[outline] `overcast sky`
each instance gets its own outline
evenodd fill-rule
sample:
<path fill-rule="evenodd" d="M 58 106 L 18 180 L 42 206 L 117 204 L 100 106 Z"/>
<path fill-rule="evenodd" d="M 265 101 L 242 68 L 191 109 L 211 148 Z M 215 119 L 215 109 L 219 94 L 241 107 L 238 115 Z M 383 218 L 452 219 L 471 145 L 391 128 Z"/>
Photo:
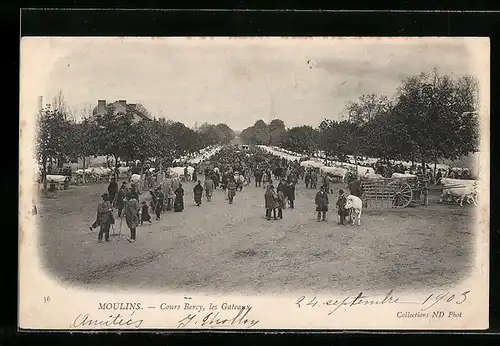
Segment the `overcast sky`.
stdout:
<path fill-rule="evenodd" d="M 46 74 L 42 84 L 38 86 L 39 94 L 44 96 L 44 103 L 48 103 L 60 88 L 71 107 L 81 107 L 86 104 L 96 104 L 98 99 L 112 101 L 124 99 L 131 103 L 141 103 L 155 116 L 184 122 L 188 126 L 205 122 L 214 123 L 224 122 L 236 130 L 242 130 L 261 118 L 267 122 L 274 118 L 283 119 L 287 126 L 308 125 L 317 126 L 324 117 L 338 119 L 347 102 L 367 93 L 393 95 L 404 77 L 437 68 L 443 73 L 473 73 L 474 48 L 464 39 L 325 39 L 199 39 L 145 38 L 125 39 L 93 38 L 43 38 L 37 40 L 38 69 Z"/>

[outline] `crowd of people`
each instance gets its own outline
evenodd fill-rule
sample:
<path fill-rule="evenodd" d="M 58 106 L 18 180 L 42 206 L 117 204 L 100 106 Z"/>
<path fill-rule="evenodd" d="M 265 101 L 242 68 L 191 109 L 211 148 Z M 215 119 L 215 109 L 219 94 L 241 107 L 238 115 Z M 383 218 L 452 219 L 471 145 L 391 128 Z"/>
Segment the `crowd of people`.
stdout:
<path fill-rule="evenodd" d="M 297 160 L 291 161 L 273 155 L 257 147 L 227 147 L 223 148 L 208 160 L 196 166 L 189 180 L 194 180 L 193 197 L 196 206 L 201 208 L 204 195 L 209 204 L 217 188 L 223 190 L 226 203 L 233 204 L 238 192 L 251 185 L 254 178 L 255 188 L 263 188 L 265 215 L 266 220 L 283 220 L 283 212 L 286 208 L 295 209 L 295 190 L 298 179 L 303 179 L 306 188 L 316 189 L 320 185 L 315 198 L 317 221 L 326 221 L 329 202 L 329 195 L 335 192 L 330 188 L 331 178 L 326 175 L 322 176 L 317 168 L 303 168 Z M 149 190 L 151 199 L 149 205 L 144 201 L 139 201 L 140 193 L 138 187 L 132 183 L 123 182 L 119 188 L 115 178 L 110 181 L 107 193 L 103 194 L 98 207 L 96 220 L 90 228 L 100 227 L 98 241 L 109 241 L 110 226 L 114 224 L 113 208 L 117 208 L 118 218 L 125 219 L 130 232 L 129 242 L 136 241 L 136 228 L 145 222 L 152 223 L 151 211 L 159 222 L 162 213 L 172 210 L 181 213 L 184 209 L 184 189 L 181 180 L 170 179 L 167 175 L 167 182 Z M 346 198 L 343 190 L 338 190 L 336 205 L 339 224 L 345 224 L 346 213 L 345 206 Z M 408 171 L 401 165 L 387 165 L 379 162 L 373 166 L 377 173 L 386 176 L 395 172 L 404 172 Z M 359 176 L 348 180 L 348 187 L 350 194 L 362 198 L 362 185 Z M 446 175 L 453 176 L 453 171 L 445 172 L 438 170 L 433 180 L 437 182 Z M 204 181 L 196 180 L 202 172 L 204 176 Z M 184 170 L 184 179 L 188 174 L 187 166 Z M 465 170 L 462 176 L 467 176 Z"/>
<path fill-rule="evenodd" d="M 283 210 L 287 207 L 294 209 L 295 187 L 301 168 L 298 162 L 291 162 L 276 157 L 258 148 L 246 149 L 238 149 L 231 146 L 223 149 L 211 158 L 208 165 L 195 167 L 195 171 L 190 178 L 196 182 L 193 188 L 193 198 L 196 206 L 201 207 L 204 194 L 207 202 L 211 202 L 214 191 L 219 188 L 223 190 L 225 198 L 229 204 L 233 204 L 236 195 L 252 182 L 252 176 L 255 180 L 255 187 L 263 187 L 267 219 L 271 220 L 272 212 L 275 220 L 283 218 Z M 137 227 L 145 222 L 152 223 L 150 209 L 155 215 L 157 221 L 161 219 L 161 214 L 172 209 L 176 212 L 182 212 L 184 208 L 184 189 L 180 181 L 175 191 L 168 183 L 149 190 L 151 199 L 149 205 L 144 201 L 140 201 L 140 190 L 136 184 L 123 182 L 120 188 L 114 177 L 108 187 L 108 191 L 101 196 L 103 200 L 98 204 L 96 220 L 90 227 L 91 231 L 99 226 L 98 242 L 109 241 L 110 228 L 115 224 L 113 210 L 117 209 L 117 218 L 124 219 L 131 232 L 128 241 L 135 242 L 137 233 Z M 197 179 L 198 171 L 203 171 L 205 179 L 203 183 Z M 187 167 L 183 175 L 187 176 Z M 174 198 L 169 190 L 173 190 Z M 275 189 L 274 182 L 278 182 Z M 167 180 L 171 181 L 167 175 Z"/>
<path fill-rule="evenodd" d="M 127 226 L 130 230 L 130 236 L 127 240 L 130 242 L 136 242 L 136 228 L 146 222 L 152 223 L 149 211 L 150 209 L 155 215 L 158 222 L 163 212 L 174 209 L 175 212 L 181 212 L 184 208 L 184 190 L 180 182 L 174 192 L 175 198 L 173 199 L 163 193 L 161 185 L 149 191 L 151 196 L 151 200 L 149 206 L 145 200 L 140 202 L 140 193 L 137 185 L 131 182 L 130 187 L 125 180 L 119 188 L 115 178 L 112 178 L 107 192 L 101 195 L 102 201 L 98 204 L 96 221 L 89 227 L 91 231 L 99 226 L 98 242 L 102 242 L 104 236 L 104 241 L 110 241 L 109 238 L 110 229 L 115 225 L 115 220 L 113 212 L 117 208 L 117 216 L 121 219 L 120 224 L 125 220 Z"/>

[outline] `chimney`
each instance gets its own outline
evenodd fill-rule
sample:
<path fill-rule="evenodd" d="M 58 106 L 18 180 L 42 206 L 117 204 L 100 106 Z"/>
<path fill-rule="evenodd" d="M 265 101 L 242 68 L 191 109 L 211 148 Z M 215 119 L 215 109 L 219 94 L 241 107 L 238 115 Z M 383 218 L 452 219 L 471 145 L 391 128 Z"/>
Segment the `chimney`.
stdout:
<path fill-rule="evenodd" d="M 118 100 L 119 104 L 125 107 L 127 102 L 125 101 L 127 100 L 119 100 L 119 102 Z"/>
<path fill-rule="evenodd" d="M 41 112 L 43 108 L 43 96 L 39 96 L 38 112 Z"/>
<path fill-rule="evenodd" d="M 98 100 L 98 107 L 97 112 L 98 114 L 102 114 L 105 113 L 106 109 L 106 100 Z"/>

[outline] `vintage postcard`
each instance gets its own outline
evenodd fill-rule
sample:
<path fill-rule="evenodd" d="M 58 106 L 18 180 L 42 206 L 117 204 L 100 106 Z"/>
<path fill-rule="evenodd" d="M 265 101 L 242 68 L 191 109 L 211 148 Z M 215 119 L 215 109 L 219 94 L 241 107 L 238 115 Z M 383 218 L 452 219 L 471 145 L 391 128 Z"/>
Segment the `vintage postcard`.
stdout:
<path fill-rule="evenodd" d="M 19 329 L 92 330 L 255 330 L 278 329 L 375 330 L 463 330 L 488 328 L 489 279 L 489 97 L 490 46 L 488 38 L 240 37 L 236 38 L 108 37 L 23 37 L 21 41 L 20 100 Z"/>

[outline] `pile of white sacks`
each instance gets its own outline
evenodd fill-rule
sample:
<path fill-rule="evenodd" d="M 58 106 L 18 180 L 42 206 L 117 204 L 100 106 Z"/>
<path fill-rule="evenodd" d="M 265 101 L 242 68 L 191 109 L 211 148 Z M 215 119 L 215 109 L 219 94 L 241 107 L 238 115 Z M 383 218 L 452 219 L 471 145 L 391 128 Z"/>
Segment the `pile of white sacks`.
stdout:
<path fill-rule="evenodd" d="M 221 150 L 222 146 L 210 146 L 201 150 L 193 155 L 188 156 L 184 156 L 178 159 L 174 160 L 174 164 L 178 164 L 178 167 L 172 167 L 167 169 L 171 177 L 175 177 L 178 178 L 184 175 L 184 171 L 186 166 L 182 164 L 187 163 L 187 171 L 189 176 L 188 179 L 193 173 L 195 169 L 192 165 L 200 164 L 204 161 L 208 160 L 217 153 Z"/>
<path fill-rule="evenodd" d="M 174 160 L 174 163 L 179 163 L 186 162 L 189 164 L 198 164 L 206 160 L 207 160 L 221 150 L 222 146 L 211 146 L 201 150 L 197 153 L 193 155 L 189 156 L 182 156 L 181 158 Z"/>
<path fill-rule="evenodd" d="M 336 177 L 343 179 L 348 171 L 356 172 L 356 165 L 330 160 L 326 160 L 319 158 L 310 158 L 309 160 L 303 161 L 299 164 L 303 167 L 319 168 L 322 174 L 330 174 Z M 259 147 L 271 153 L 276 156 L 284 158 L 288 160 L 299 160 L 307 156 L 277 147 L 270 147 L 261 145 Z M 374 168 L 366 166 L 358 165 L 357 168 L 357 174 L 363 177 L 366 173 L 375 175 Z"/>
<path fill-rule="evenodd" d="M 315 157 L 309 159 L 309 160 L 301 162 L 301 166 L 308 167 L 319 168 L 321 172 L 327 172 L 335 176 L 342 177 L 349 171 L 356 172 L 356 165 L 349 163 L 344 163 L 332 160 L 325 160 L 325 156 L 322 151 L 318 151 Z M 381 176 L 375 173 L 372 166 L 379 160 L 377 158 L 363 157 L 358 161 L 357 172 L 359 176 L 370 178 L 380 178 Z M 284 158 L 288 160 L 300 160 L 306 156 L 294 152 L 277 147 L 272 147 L 260 145 L 259 147 L 271 153 L 276 156 Z M 440 169 L 447 172 L 450 169 L 456 172 L 460 172 L 466 168 L 452 167 L 446 164 L 437 164 L 435 169 Z M 392 177 L 395 178 L 409 178 L 416 176 L 408 173 L 404 174 L 395 173 Z M 394 164 L 400 164 L 409 169 L 412 164 L 408 161 L 401 161 L 397 160 L 391 162 Z M 347 155 L 347 159 L 353 163 L 355 157 L 351 155 Z M 433 170 L 434 166 L 435 165 L 429 164 Z"/>

